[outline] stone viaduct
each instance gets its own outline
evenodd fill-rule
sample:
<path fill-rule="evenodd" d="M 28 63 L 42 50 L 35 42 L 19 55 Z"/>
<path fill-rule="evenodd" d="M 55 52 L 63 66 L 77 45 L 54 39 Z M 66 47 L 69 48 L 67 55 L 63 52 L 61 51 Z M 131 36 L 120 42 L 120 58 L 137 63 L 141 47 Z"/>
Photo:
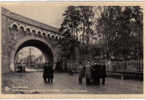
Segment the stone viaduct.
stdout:
<path fill-rule="evenodd" d="M 58 29 L 47 25 L 31 19 L 12 12 L 4 8 L 2 8 L 2 30 L 2 35 L 1 33 L 2 39 L 2 45 L 1 43 L 2 51 L 2 73 L 6 73 L 15 71 L 15 57 L 19 50 L 25 47 L 29 46 L 33 46 L 41 50 L 41 52 L 45 55 L 46 59 L 52 62 L 53 62 L 53 67 L 55 67 L 55 64 L 61 53 L 61 49 L 59 43 L 59 41 L 63 38 L 58 31 Z"/>

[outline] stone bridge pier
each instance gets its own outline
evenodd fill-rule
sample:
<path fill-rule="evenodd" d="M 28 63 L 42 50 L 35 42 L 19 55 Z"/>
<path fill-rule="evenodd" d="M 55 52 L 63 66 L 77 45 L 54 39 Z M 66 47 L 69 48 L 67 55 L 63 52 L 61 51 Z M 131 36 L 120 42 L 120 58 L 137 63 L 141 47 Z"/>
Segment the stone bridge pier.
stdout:
<path fill-rule="evenodd" d="M 63 36 L 60 35 L 57 28 L 55 28 L 31 19 L 20 15 L 12 12 L 4 8 L 2 8 L 2 73 L 6 73 L 10 72 L 15 71 L 15 58 L 18 52 L 23 48 L 28 46 L 32 46 L 38 48 L 45 56 L 48 61 L 53 63 L 53 67 L 55 68 L 55 64 L 57 61 L 57 60 L 61 55 L 62 50 L 61 50 L 59 42 L 60 41 L 62 40 Z"/>

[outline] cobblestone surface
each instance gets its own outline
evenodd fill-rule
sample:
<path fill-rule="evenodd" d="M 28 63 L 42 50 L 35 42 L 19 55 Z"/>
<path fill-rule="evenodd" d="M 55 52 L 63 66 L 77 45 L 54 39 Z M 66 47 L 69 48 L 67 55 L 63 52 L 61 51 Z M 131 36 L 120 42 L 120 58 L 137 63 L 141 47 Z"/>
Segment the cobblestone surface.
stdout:
<path fill-rule="evenodd" d="M 78 74 L 71 75 L 67 73 L 55 73 L 54 77 L 54 81 L 53 85 L 48 84 L 44 83 L 43 79 L 42 78 L 42 72 L 28 72 L 24 73 L 15 73 L 3 74 L 2 77 L 2 93 L 19 93 L 24 94 L 35 93 L 33 94 L 42 93 L 76 93 L 99 94 L 138 94 L 143 93 L 143 81 L 131 80 L 125 80 L 110 78 L 106 78 L 106 85 L 94 86 L 86 86 L 85 84 L 85 80 L 83 80 L 83 85 L 79 85 L 78 82 Z"/>

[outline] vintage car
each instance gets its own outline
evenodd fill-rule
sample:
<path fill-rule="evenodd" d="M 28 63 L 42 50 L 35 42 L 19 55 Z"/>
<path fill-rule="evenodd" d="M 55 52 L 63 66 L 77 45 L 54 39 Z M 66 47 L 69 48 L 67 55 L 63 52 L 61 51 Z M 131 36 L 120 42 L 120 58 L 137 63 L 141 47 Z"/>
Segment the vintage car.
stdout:
<path fill-rule="evenodd" d="M 106 70 L 105 65 L 101 64 L 96 64 L 86 67 L 86 84 L 89 85 L 99 85 L 100 83 L 100 78 L 105 77 L 106 77 Z"/>

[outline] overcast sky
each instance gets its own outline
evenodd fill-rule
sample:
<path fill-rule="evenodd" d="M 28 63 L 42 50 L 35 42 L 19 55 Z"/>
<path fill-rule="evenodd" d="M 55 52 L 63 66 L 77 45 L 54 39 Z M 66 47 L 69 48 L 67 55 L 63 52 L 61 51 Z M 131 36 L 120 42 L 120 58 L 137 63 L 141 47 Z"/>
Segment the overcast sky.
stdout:
<path fill-rule="evenodd" d="M 58 6 L 58 5 L 56 6 L 52 5 L 54 6 L 48 5 L 50 6 L 18 6 L 14 5 L 16 6 L 4 6 L 4 7 L 13 12 L 23 15 L 23 16 L 31 18 L 38 21 L 49 25 L 52 26 L 59 28 L 60 28 L 60 26 L 63 20 L 63 14 L 65 10 L 68 7 L 66 6 Z"/>
<path fill-rule="evenodd" d="M 30 56 L 30 49 L 31 47 L 31 55 L 36 56 L 34 57 L 38 57 L 43 54 L 42 53 L 39 49 L 38 49 L 34 47 L 29 46 L 29 47 L 26 47 L 22 49 L 18 52 L 19 58 L 20 59 L 22 59 L 28 56 Z"/>

